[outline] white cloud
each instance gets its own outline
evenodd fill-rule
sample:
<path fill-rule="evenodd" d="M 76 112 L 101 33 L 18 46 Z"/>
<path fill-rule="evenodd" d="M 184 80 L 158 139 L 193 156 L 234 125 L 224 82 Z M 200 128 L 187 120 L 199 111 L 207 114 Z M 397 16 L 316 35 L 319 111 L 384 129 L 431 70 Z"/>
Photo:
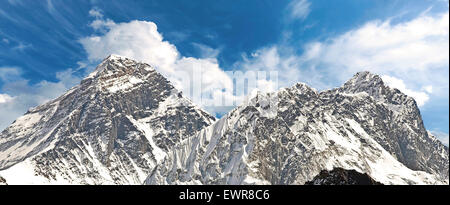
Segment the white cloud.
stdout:
<path fill-rule="evenodd" d="M 101 27 L 106 28 L 101 35 L 92 36 L 80 39 L 80 42 L 88 54 L 89 60 L 94 61 L 101 60 L 111 54 L 116 54 L 129 57 L 134 59 L 148 63 L 153 66 L 166 77 L 179 89 L 188 96 L 192 93 L 190 88 L 183 79 L 188 75 L 192 77 L 194 68 L 201 68 L 201 75 L 205 76 L 201 81 L 201 94 L 203 97 L 207 96 L 213 99 L 216 97 L 223 97 L 218 94 L 226 96 L 233 96 L 228 92 L 232 92 L 232 81 L 224 71 L 219 66 L 216 57 L 219 51 L 202 44 L 194 44 L 199 50 L 204 58 L 189 58 L 181 56 L 174 45 L 164 40 L 162 35 L 157 31 L 157 25 L 152 22 L 144 21 L 133 21 L 125 23 L 116 23 L 109 20 L 97 19 L 91 25 L 94 29 Z M 195 104 L 203 105 L 199 98 L 194 97 L 193 100 Z M 210 107 L 209 112 L 215 113 L 214 107 Z M 93 26 L 94 23 L 102 26 Z"/>
<path fill-rule="evenodd" d="M 281 44 L 260 49 L 251 53 L 250 57 L 243 55 L 243 60 L 235 64 L 235 68 L 251 70 L 279 70 L 280 86 L 289 86 L 299 81 L 304 82 L 320 90 L 338 86 L 357 72 L 367 70 L 382 75 L 386 75 L 385 79 L 390 85 L 415 98 L 418 104 L 422 106 L 434 96 L 448 98 L 449 42 L 449 12 L 431 16 L 423 14 L 409 21 L 393 24 L 389 21 L 371 21 L 362 26 L 321 42 L 317 41 L 311 42 L 304 46 L 304 52 L 299 55 L 291 45 Z"/>
<path fill-rule="evenodd" d="M 101 10 L 97 8 L 93 8 L 89 11 L 89 15 L 96 18 L 103 18 L 103 14 Z"/>
<path fill-rule="evenodd" d="M 209 46 L 203 44 L 197 43 L 192 43 L 193 47 L 197 49 L 200 54 L 200 57 L 203 58 L 215 58 L 219 55 L 220 51 L 220 49 L 215 49 Z"/>
<path fill-rule="evenodd" d="M 97 19 L 93 21 L 89 26 L 90 26 L 96 30 L 98 30 L 102 31 L 110 27 L 115 25 L 115 23 L 111 20 L 109 19 L 105 20 Z"/>
<path fill-rule="evenodd" d="M 16 46 L 12 47 L 12 50 L 23 51 L 26 49 L 31 48 L 32 48 L 32 44 L 28 44 L 21 42 L 19 42 Z"/>
<path fill-rule="evenodd" d="M 389 21 L 371 21 L 360 27 L 322 42 L 311 42 L 305 46 L 305 52 L 301 55 L 297 55 L 294 48 L 279 45 L 259 49 L 249 56 L 243 55 L 242 61 L 235 63 L 234 68 L 248 70 L 274 70 L 279 71 L 279 85 L 285 87 L 300 81 L 305 82 L 318 89 L 325 89 L 349 79 L 356 72 L 366 70 L 383 75 L 388 84 L 415 98 L 419 106 L 424 105 L 432 95 L 448 96 L 448 77 L 442 74 L 448 73 L 449 46 L 448 35 L 449 22 L 447 13 L 431 16 L 425 13 L 412 20 L 394 25 Z M 143 21 L 135 21 L 117 24 L 108 20 L 95 19 L 101 24 L 108 28 L 104 35 L 85 38 L 81 41 L 87 51 L 91 60 L 99 60 L 112 53 L 127 56 L 153 64 L 165 75 L 173 79 L 180 78 L 177 74 L 196 63 L 200 63 L 203 67 L 215 67 L 216 76 L 223 76 L 223 71 L 219 67 L 215 58 L 220 50 L 211 48 L 205 45 L 193 43 L 201 54 L 202 59 L 187 59 L 181 56 L 175 46 L 164 40 L 154 23 Z M 306 1 L 293 1 L 291 5 L 293 15 L 298 18 L 305 18 L 309 12 L 310 3 Z M 226 77 L 218 80 L 229 81 Z"/>
<path fill-rule="evenodd" d="M 309 1 L 305 0 L 295 0 L 291 2 L 288 7 L 289 7 L 291 13 L 291 17 L 295 19 L 299 19 L 303 20 L 306 19 L 310 12 L 310 7 L 311 3 Z"/>
<path fill-rule="evenodd" d="M 92 8 L 89 12 L 89 16 L 93 17 L 96 19 L 90 23 L 89 26 L 93 28 L 95 30 L 103 32 L 108 30 L 107 29 L 115 25 L 115 21 L 114 23 L 111 19 L 104 19 L 103 16 L 103 11 L 97 8 Z"/>
<path fill-rule="evenodd" d="M 427 93 L 418 91 L 411 90 L 407 88 L 403 80 L 393 77 L 385 75 L 383 75 L 382 78 L 384 83 L 393 88 L 396 88 L 405 94 L 414 98 L 418 105 L 419 106 L 423 106 L 429 99 L 429 97 Z M 428 90 L 432 90 L 432 86 L 427 86 Z"/>
<path fill-rule="evenodd" d="M 0 94 L 0 104 L 5 103 L 7 103 L 13 100 L 13 97 L 10 96 L 6 94 Z"/>
<path fill-rule="evenodd" d="M 250 70 L 256 71 L 260 70 L 267 71 L 278 71 L 278 82 L 273 85 L 278 85 L 267 90 L 275 90 L 281 87 L 289 87 L 298 82 L 303 82 L 317 89 L 323 89 L 331 87 L 326 81 L 323 81 L 321 72 L 314 69 L 306 69 L 303 64 L 303 57 L 296 55 L 294 50 L 292 48 L 283 46 L 272 46 L 268 47 L 262 48 L 254 52 L 252 52 L 250 56 L 243 55 L 241 61 L 234 64 L 233 68 L 240 70 L 242 69 L 247 71 Z"/>
<path fill-rule="evenodd" d="M 449 45 L 449 12 L 438 14 L 423 14 L 409 21 L 395 24 L 389 21 L 371 21 L 358 28 L 349 31 L 345 33 L 321 42 L 310 42 L 304 48 L 305 52 L 299 57 L 300 64 L 302 70 L 320 70 L 328 79 L 318 79 L 323 82 L 330 81 L 343 82 L 359 71 L 366 70 L 382 75 L 386 75 L 400 79 L 409 87 L 401 90 L 418 99 L 419 104 L 424 103 L 432 96 L 448 97 Z"/>
<path fill-rule="evenodd" d="M 341 76 L 358 71 L 362 69 L 367 69 L 379 73 L 393 73 L 398 76 L 411 75 L 411 72 L 424 73 L 434 68 L 448 67 L 449 55 L 449 12 L 435 16 L 420 16 L 410 21 L 398 24 L 393 24 L 389 21 L 374 21 L 367 23 L 361 27 L 350 31 L 324 42 L 315 42 L 310 45 L 313 49 L 305 52 L 310 61 L 332 65 L 337 68 L 346 70 Z M 337 73 L 342 73 L 341 69 Z"/>
<path fill-rule="evenodd" d="M 21 72 L 19 68 L 15 67 L 0 67 L 0 81 L 4 82 L 4 83 L 16 80 L 16 79 L 20 78 Z"/>
<path fill-rule="evenodd" d="M 50 13 L 54 13 L 55 11 L 55 10 L 52 0 L 47 0 L 47 9 L 49 12 Z"/>
<path fill-rule="evenodd" d="M 254 52 L 249 56 L 243 55 L 242 61 L 238 62 L 233 67 L 238 70 L 253 71 L 263 70 L 264 71 L 278 71 L 279 77 L 280 86 L 287 87 L 299 80 L 299 73 L 301 72 L 298 68 L 298 62 L 295 55 L 283 55 L 279 53 L 281 48 L 274 46 L 260 49 Z"/>
<path fill-rule="evenodd" d="M 163 40 L 162 35 L 157 30 L 157 26 L 153 22 L 141 21 L 132 21 L 128 23 L 111 24 L 108 26 L 108 30 L 103 36 L 93 36 L 81 39 L 80 41 L 87 52 L 89 60 L 100 60 L 111 54 L 116 54 L 133 58 L 139 60 L 144 61 L 161 69 L 166 73 L 173 73 L 173 65 L 179 57 L 179 54 L 175 46 Z"/>
<path fill-rule="evenodd" d="M 426 92 L 431 94 L 432 92 L 433 94 L 433 87 L 430 85 L 422 87 L 422 90 Z"/>

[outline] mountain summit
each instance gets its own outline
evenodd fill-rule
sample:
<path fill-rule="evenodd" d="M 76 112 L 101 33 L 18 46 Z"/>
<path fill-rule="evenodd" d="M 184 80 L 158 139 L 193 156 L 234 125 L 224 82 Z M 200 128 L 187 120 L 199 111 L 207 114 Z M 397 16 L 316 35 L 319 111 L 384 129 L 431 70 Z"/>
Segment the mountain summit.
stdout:
<path fill-rule="evenodd" d="M 8 184 L 141 184 L 149 173 L 175 144 L 215 121 L 215 118 L 194 105 L 172 86 L 170 82 L 149 65 L 116 55 L 112 55 L 107 58 L 87 77 L 81 83 L 60 97 L 30 110 L 23 116 L 19 118 L 0 134 L 0 174 Z"/>

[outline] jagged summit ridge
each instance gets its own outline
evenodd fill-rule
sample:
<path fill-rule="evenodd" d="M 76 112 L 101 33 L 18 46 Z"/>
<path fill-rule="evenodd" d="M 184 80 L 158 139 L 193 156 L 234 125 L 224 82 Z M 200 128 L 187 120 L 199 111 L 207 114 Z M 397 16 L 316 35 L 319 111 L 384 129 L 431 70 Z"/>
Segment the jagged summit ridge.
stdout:
<path fill-rule="evenodd" d="M 196 135 L 180 143 L 152 173 L 146 180 L 145 184 L 302 184 L 311 180 L 323 170 L 331 170 L 335 168 L 343 168 L 367 174 L 374 179 L 384 184 L 423 184 L 448 183 L 448 149 L 426 132 L 420 117 L 420 113 L 413 99 L 392 88 L 385 86 L 380 77 L 367 72 L 360 72 L 340 88 L 318 92 L 304 84 L 297 84 L 290 88 L 284 88 L 278 92 L 265 95 L 258 95 L 248 103 L 236 108 L 221 119 L 203 130 Z M 272 103 L 275 107 L 260 107 L 258 101 L 273 98 L 275 94 L 277 101 Z"/>
<path fill-rule="evenodd" d="M 172 86 L 170 82 L 149 65 L 128 58 L 111 55 L 98 66 L 95 71 L 66 93 L 56 99 L 32 109 L 13 123 L 0 134 L 0 174 L 10 184 L 48 183 L 93 184 L 140 184 L 149 172 L 166 154 L 174 144 L 213 122 L 214 118 L 193 104 Z M 17 177 L 17 172 L 23 172 L 22 176 Z"/>

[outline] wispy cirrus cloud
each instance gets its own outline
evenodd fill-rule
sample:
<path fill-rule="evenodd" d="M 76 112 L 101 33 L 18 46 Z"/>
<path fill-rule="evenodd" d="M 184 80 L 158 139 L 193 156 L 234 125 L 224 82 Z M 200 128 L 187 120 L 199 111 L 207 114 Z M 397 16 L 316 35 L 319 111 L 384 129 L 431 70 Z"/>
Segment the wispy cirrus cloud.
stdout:
<path fill-rule="evenodd" d="M 307 0 L 294 0 L 288 5 L 288 9 L 290 12 L 290 17 L 293 19 L 298 19 L 303 20 L 307 18 L 311 11 L 310 7 L 311 5 L 311 3 Z"/>
<path fill-rule="evenodd" d="M 23 4 L 22 0 L 7 0 L 9 4 L 14 5 L 22 5 Z"/>
<path fill-rule="evenodd" d="M 198 43 L 192 43 L 193 47 L 197 49 L 199 53 L 201 58 L 216 58 L 219 54 L 221 49 L 213 48 L 204 44 Z"/>
<path fill-rule="evenodd" d="M 21 52 L 29 48 L 32 48 L 32 44 L 28 44 L 21 42 L 17 42 L 19 43 L 10 49 L 17 51 L 21 51 Z"/>

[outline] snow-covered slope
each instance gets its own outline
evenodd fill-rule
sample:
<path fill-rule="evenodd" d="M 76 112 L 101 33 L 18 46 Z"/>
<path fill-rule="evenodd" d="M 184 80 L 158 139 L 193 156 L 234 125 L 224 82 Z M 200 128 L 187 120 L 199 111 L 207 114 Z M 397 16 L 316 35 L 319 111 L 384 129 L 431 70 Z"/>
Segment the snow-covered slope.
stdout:
<path fill-rule="evenodd" d="M 215 123 L 177 145 L 157 168 L 155 168 L 146 180 L 144 184 L 302 184 L 311 180 L 323 170 L 331 170 L 336 167 L 368 174 L 374 179 L 384 184 L 448 184 L 448 148 L 426 132 L 421 119 L 420 113 L 414 100 L 397 90 L 385 86 L 379 76 L 364 72 L 357 74 L 340 88 L 318 92 L 304 84 L 299 83 L 292 87 L 283 89 L 278 92 L 266 94 L 258 93 L 243 105 L 238 107 Z"/>
<path fill-rule="evenodd" d="M 215 121 L 215 118 L 194 105 L 179 92 L 162 76 L 147 64 L 112 54 L 100 64 L 97 69 L 79 84 L 60 97 L 45 104 L 29 110 L 25 115 L 19 118 L 0 134 L 0 175 L 10 184 L 140 184 L 154 167 L 175 144 Z"/>

